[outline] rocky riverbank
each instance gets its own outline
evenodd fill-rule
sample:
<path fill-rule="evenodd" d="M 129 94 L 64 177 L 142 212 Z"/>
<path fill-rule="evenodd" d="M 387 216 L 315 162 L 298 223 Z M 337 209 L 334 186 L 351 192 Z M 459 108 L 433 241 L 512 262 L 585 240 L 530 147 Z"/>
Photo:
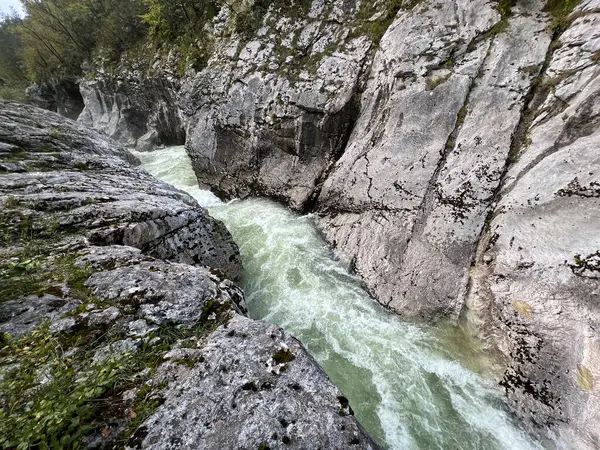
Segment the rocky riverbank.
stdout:
<path fill-rule="evenodd" d="M 233 283 L 242 270 L 237 248 L 223 224 L 211 218 L 192 198 L 135 167 L 136 159 L 114 142 L 90 129 L 52 113 L 14 103 L 0 102 L 0 196 L 1 208 L 0 287 L 0 446 L 10 448 L 22 443 L 52 443 L 64 449 L 78 443 L 94 448 L 304 448 L 318 442 L 327 448 L 378 448 L 355 422 L 349 403 L 297 341 L 281 330 L 246 318 L 243 294 Z"/>

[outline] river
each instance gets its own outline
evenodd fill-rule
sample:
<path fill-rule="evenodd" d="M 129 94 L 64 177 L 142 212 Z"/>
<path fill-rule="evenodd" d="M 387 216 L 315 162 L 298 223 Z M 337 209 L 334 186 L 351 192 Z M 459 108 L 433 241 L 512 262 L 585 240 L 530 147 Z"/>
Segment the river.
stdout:
<path fill-rule="evenodd" d="M 281 205 L 267 199 L 253 199 L 223 203 L 211 193 L 199 188 L 184 147 L 172 147 L 148 153 L 134 153 L 141 159 L 144 168 L 157 177 L 189 193 L 215 217 L 225 223 L 240 248 L 245 270 L 241 284 L 245 292 L 251 317 L 279 325 L 298 338 L 319 362 L 331 379 L 349 399 L 359 421 L 382 446 L 392 449 L 531 449 L 543 447 L 521 429 L 506 407 L 503 393 L 495 381 L 491 363 L 477 345 L 452 326 L 429 327 L 404 321 L 381 307 L 368 296 L 358 279 L 350 274 L 347 266 L 324 241 L 311 216 L 299 216 Z"/>

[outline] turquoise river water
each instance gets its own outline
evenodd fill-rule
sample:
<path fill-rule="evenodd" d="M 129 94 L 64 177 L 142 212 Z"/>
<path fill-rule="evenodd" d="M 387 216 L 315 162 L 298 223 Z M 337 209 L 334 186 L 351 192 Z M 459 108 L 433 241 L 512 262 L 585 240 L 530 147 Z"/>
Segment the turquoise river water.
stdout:
<path fill-rule="evenodd" d="M 242 282 L 251 316 L 281 326 L 299 339 L 322 366 L 331 379 L 349 399 L 359 421 L 382 446 L 392 449 L 541 449 L 540 444 L 523 431 L 507 411 L 502 393 L 490 372 L 491 366 L 482 352 L 458 330 L 450 326 L 428 327 L 406 322 L 385 310 L 372 300 L 320 235 L 311 216 L 300 216 L 270 200 L 254 199 L 223 203 L 211 193 L 199 188 L 184 147 L 172 147 L 148 153 L 135 153 L 142 161 L 144 168 L 157 177 L 189 193 L 215 217 L 225 223 L 240 248 L 245 269 Z"/>

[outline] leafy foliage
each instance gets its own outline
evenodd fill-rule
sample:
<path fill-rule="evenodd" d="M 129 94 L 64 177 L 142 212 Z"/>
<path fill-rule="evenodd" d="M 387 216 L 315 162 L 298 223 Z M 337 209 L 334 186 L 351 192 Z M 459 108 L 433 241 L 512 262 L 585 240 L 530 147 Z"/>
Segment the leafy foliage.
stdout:
<path fill-rule="evenodd" d="M 26 16 L 20 27 L 23 43 L 23 62 L 29 74 L 37 81 L 73 79 L 80 74 L 82 63 L 91 57 L 96 50 L 101 47 L 113 55 L 119 55 L 131 43 L 141 38 L 145 32 L 145 28 L 138 16 L 144 12 L 142 3 L 138 0 L 23 0 Z"/>
<path fill-rule="evenodd" d="M 378 44 L 385 33 L 396 17 L 400 10 L 411 10 L 421 3 L 422 0 L 385 0 L 384 4 L 385 10 L 384 14 L 380 15 L 376 20 L 372 20 L 372 16 L 376 16 L 377 10 L 375 2 L 368 2 L 362 3 L 358 12 L 358 19 L 362 22 L 358 29 L 358 33 L 367 35 L 373 43 Z"/>
<path fill-rule="evenodd" d="M 215 0 L 179 0 L 175 1 L 155 0 L 142 0 L 148 11 L 141 16 L 143 22 L 150 27 L 150 35 L 153 39 L 164 42 L 172 42 L 185 35 L 191 33 L 196 35 L 200 33 L 206 22 L 212 19 L 219 8 Z"/>
<path fill-rule="evenodd" d="M 83 283 L 90 275 L 89 270 L 75 265 L 76 255 L 61 255 L 55 258 L 49 258 L 43 255 L 36 255 L 30 257 L 26 256 L 21 260 L 4 265 L 0 265 L 0 302 L 11 300 L 29 295 L 42 295 L 47 292 L 60 291 L 63 286 L 69 288 L 73 297 L 87 300 L 88 292 Z"/>
<path fill-rule="evenodd" d="M 93 33 L 88 32 L 93 28 L 94 20 L 90 8 L 90 1 L 62 0 L 24 0 L 24 6 L 28 16 L 21 25 L 22 37 L 24 46 L 23 59 L 25 65 L 29 72 L 38 80 L 43 80 L 51 78 L 68 78 L 70 74 L 77 72 L 81 63 L 94 45 Z"/>
<path fill-rule="evenodd" d="M 23 101 L 25 97 L 25 90 L 28 84 L 26 75 L 20 63 L 19 56 L 22 45 L 20 34 L 17 32 L 22 21 L 18 16 L 9 16 L 0 19 L 0 98 Z"/>
<path fill-rule="evenodd" d="M 312 0 L 292 0 L 288 1 L 280 0 L 255 0 L 251 3 L 242 3 L 233 9 L 235 14 L 235 29 L 236 33 L 246 40 L 250 39 L 259 28 L 263 25 L 263 21 L 269 10 L 276 12 L 278 17 L 288 17 L 293 18 L 302 17 L 309 13 L 312 4 Z"/>
<path fill-rule="evenodd" d="M 129 356 L 110 357 L 100 364 L 94 364 L 91 358 L 81 361 L 68 356 L 63 351 L 59 339 L 51 334 L 47 323 L 26 337 L 19 339 L 5 337 L 6 344 L 0 351 L 0 361 L 9 368 L 3 375 L 0 385 L 0 447 L 7 448 L 27 449 L 32 447 L 57 449 L 62 448 L 80 448 L 82 438 L 91 428 L 86 424 L 95 412 L 91 401 L 100 397 L 115 386 L 122 376 L 128 364 Z"/>
<path fill-rule="evenodd" d="M 208 59 L 212 43 L 205 30 L 206 25 L 213 19 L 220 7 L 220 3 L 216 0 L 179 0 L 175 1 L 159 0 L 142 0 L 148 12 L 141 15 L 141 21 L 149 27 L 148 42 L 159 48 L 164 42 L 171 46 L 177 48 L 181 56 L 178 69 L 180 73 L 184 73 L 186 68 L 189 64 L 196 69 L 200 69 L 204 67 Z"/>
<path fill-rule="evenodd" d="M 205 25 L 214 17 L 220 6 L 218 0 L 23 0 L 26 16 L 17 26 L 22 44 L 20 59 L 27 75 L 33 80 L 41 82 L 77 79 L 82 73 L 82 65 L 99 55 L 111 62 L 117 62 L 123 53 L 141 48 L 148 42 L 158 47 L 167 44 L 183 49 L 184 56 L 190 54 L 198 60 L 205 56 L 194 54 L 203 38 Z"/>
<path fill-rule="evenodd" d="M 215 306 L 208 305 L 206 314 L 216 313 L 218 319 L 210 323 L 201 322 L 190 328 L 183 328 L 167 325 L 160 327 L 141 343 L 138 349 L 126 354 L 111 354 L 101 361 L 94 360 L 97 350 L 125 336 L 115 335 L 109 331 L 84 328 L 74 334 L 53 334 L 48 323 L 44 323 L 31 333 L 19 340 L 0 333 L 0 448 L 78 449 L 85 446 L 85 438 L 94 433 L 116 418 L 123 420 L 125 427 L 114 436 L 115 448 L 120 448 L 161 403 L 160 391 L 166 386 L 150 382 L 167 351 L 177 342 L 195 344 L 197 340 L 228 320 L 229 309 L 221 311 Z M 123 402 L 123 392 L 134 389 L 137 398 L 129 408 Z M 177 362 L 192 368 L 196 360 L 182 360 Z"/>

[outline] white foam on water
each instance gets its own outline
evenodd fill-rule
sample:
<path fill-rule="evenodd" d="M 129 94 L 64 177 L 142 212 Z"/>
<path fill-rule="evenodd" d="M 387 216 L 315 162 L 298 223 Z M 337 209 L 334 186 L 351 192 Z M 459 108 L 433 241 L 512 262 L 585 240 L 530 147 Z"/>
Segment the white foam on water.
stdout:
<path fill-rule="evenodd" d="M 221 200 L 211 192 L 200 188 L 188 157 L 184 146 L 178 146 L 147 152 L 130 151 L 142 162 L 142 167 L 159 179 L 168 183 L 186 192 L 198 201 L 199 204 L 206 207 L 220 205 L 222 204 Z"/>
<path fill-rule="evenodd" d="M 405 322 L 386 311 L 373 301 L 321 237 L 311 216 L 298 216 L 279 204 L 263 199 L 252 199 L 224 204 L 210 192 L 199 189 L 189 160 L 182 146 L 147 153 L 135 153 L 142 161 L 144 168 L 159 178 L 189 193 L 215 217 L 225 223 L 240 248 L 245 270 L 243 282 L 251 316 L 283 327 L 298 338 L 321 364 L 332 380 L 349 399 L 361 424 L 383 445 L 392 449 L 524 449 L 542 447 L 518 427 L 504 407 L 503 394 L 494 383 L 467 369 L 456 360 L 448 357 L 449 350 L 435 329 Z M 482 357 L 474 352 L 473 358 Z"/>

